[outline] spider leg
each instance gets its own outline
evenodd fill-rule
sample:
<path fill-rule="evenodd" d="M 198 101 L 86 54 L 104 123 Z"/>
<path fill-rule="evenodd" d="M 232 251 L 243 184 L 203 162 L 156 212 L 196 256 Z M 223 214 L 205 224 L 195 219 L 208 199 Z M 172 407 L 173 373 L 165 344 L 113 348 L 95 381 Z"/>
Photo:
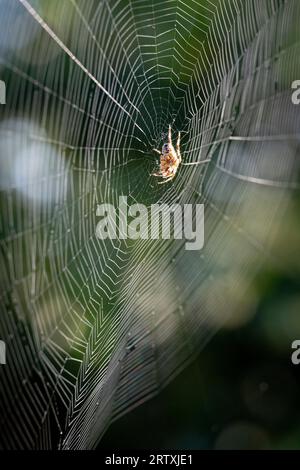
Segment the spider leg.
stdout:
<path fill-rule="evenodd" d="M 178 136 L 176 146 L 176 150 L 177 156 L 179 160 L 179 164 L 181 161 L 180 145 L 181 134 L 182 133 L 178 132 Z"/>
<path fill-rule="evenodd" d="M 168 178 L 163 180 L 163 181 L 157 183 L 160 184 L 164 184 L 173 179 L 174 177 L 174 175 L 173 175 L 169 177 Z"/>
<path fill-rule="evenodd" d="M 168 142 L 170 146 L 172 143 L 171 128 L 171 124 L 169 124 L 168 135 Z"/>
<path fill-rule="evenodd" d="M 159 150 L 154 148 L 153 151 L 158 152 L 156 153 L 161 154 L 161 150 L 160 152 Z"/>
<path fill-rule="evenodd" d="M 197 165 L 201 165 L 207 163 L 208 163 L 212 160 L 210 159 L 206 159 L 201 161 L 196 162 L 184 163 L 181 165 L 188 166 Z"/>

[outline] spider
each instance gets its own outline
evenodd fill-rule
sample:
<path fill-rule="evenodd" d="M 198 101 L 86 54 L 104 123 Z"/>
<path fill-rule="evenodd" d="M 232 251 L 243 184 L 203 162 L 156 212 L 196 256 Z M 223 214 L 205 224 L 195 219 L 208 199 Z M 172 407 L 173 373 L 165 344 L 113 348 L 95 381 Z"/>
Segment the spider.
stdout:
<path fill-rule="evenodd" d="M 173 179 L 176 173 L 181 162 L 180 143 L 180 133 L 179 131 L 176 146 L 176 151 L 172 144 L 171 125 L 169 125 L 168 136 L 168 143 L 164 143 L 162 147 L 162 152 L 156 149 L 152 149 L 156 152 L 160 154 L 160 168 L 158 173 L 152 173 L 152 176 L 155 176 L 163 178 L 163 181 L 161 181 L 157 184 L 163 184 Z"/>

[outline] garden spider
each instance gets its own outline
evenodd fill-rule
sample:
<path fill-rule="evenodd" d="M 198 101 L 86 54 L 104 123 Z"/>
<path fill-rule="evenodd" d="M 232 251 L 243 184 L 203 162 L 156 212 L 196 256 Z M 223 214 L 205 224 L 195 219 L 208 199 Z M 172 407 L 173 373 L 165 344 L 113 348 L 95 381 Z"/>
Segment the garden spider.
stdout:
<path fill-rule="evenodd" d="M 161 181 L 157 184 L 163 184 L 173 179 L 176 173 L 181 162 L 180 143 L 180 133 L 179 131 L 176 146 L 176 151 L 172 144 L 171 125 L 169 125 L 168 136 L 168 143 L 164 143 L 162 147 L 162 152 L 156 149 L 152 149 L 156 152 L 160 154 L 160 167 L 158 173 L 152 173 L 152 176 L 155 176 L 163 178 L 163 181 Z"/>

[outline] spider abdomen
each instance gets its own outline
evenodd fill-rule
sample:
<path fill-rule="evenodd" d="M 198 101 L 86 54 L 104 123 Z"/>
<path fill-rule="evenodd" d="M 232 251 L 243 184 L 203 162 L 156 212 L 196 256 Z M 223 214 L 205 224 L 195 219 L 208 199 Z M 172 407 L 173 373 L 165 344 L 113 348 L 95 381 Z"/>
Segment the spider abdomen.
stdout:
<path fill-rule="evenodd" d="M 171 133 L 171 126 L 169 125 L 168 139 L 168 143 L 164 143 L 162 147 L 162 151 L 155 149 L 154 150 L 160 154 L 160 168 L 159 173 L 155 173 L 152 175 L 162 177 L 166 182 L 172 179 L 175 175 L 179 166 L 181 161 L 180 146 L 180 132 L 178 133 L 178 137 L 176 147 L 176 151 L 172 144 Z M 158 183 L 161 184 L 162 182 Z"/>

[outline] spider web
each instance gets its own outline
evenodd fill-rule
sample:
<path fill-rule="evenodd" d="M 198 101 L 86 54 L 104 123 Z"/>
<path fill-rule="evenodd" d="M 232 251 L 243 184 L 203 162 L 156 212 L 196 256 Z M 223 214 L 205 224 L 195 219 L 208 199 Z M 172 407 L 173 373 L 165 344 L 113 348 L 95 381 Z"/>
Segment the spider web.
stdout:
<path fill-rule="evenodd" d="M 239 310 L 247 309 L 244 294 L 265 256 L 278 264 L 278 256 L 270 246 L 292 190 L 298 188 L 296 159 L 299 143 L 299 110 L 291 103 L 291 82 L 300 75 L 298 22 L 300 6 L 299 0 L 115 0 L 51 0 L 1 0 L 0 56 L 1 78 L 7 85 L 7 105 L 1 107 L 1 295 L 0 338 L 6 342 L 7 364 L 1 367 L 1 447 L 6 448 L 35 448 L 86 449 L 95 447 L 111 422 L 159 392 L 201 349 L 221 325 Z M 192 252 L 184 250 L 184 241 L 100 240 L 95 237 L 97 203 L 110 202 L 117 206 L 119 195 L 127 195 L 129 203 L 203 203 L 205 207 L 205 248 Z M 183 162 L 174 181 L 161 186 L 151 175 L 157 160 L 152 148 L 162 146 L 170 122 L 174 139 L 178 130 L 182 132 L 181 150 Z"/>

